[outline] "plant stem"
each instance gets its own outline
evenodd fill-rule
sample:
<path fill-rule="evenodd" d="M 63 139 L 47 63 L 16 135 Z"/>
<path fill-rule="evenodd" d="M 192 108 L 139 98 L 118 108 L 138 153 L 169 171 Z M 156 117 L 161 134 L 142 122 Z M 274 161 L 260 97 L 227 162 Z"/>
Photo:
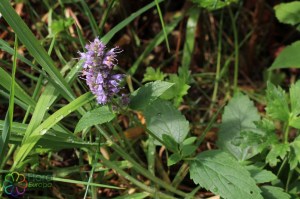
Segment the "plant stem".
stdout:
<path fill-rule="evenodd" d="M 160 160 L 157 154 L 155 156 L 155 166 L 157 167 L 155 167 L 157 170 L 158 175 L 160 175 L 163 180 L 164 181 L 168 183 L 169 184 L 171 184 L 171 181 L 168 174 L 164 169 L 164 167 L 161 161 L 161 158 Z"/>
<path fill-rule="evenodd" d="M 201 186 L 197 186 L 192 192 L 190 192 L 186 198 L 186 199 L 190 199 L 194 198 L 194 196 L 197 192 L 200 188 L 201 190 Z M 200 198 L 196 197 L 199 199 L 202 199 Z"/>
<path fill-rule="evenodd" d="M 115 124 L 115 127 L 118 131 L 121 137 L 121 140 L 120 141 L 124 143 L 125 141 L 124 149 L 126 145 L 129 149 L 128 149 L 130 154 L 140 162 L 142 162 L 138 155 L 136 153 L 132 146 L 132 145 L 125 135 L 124 134 L 122 129 L 118 122 L 117 121 L 113 124 Z"/>
<path fill-rule="evenodd" d="M 151 174 L 148 170 L 139 165 L 132 157 L 113 141 L 105 131 L 104 129 L 99 126 L 97 126 L 97 128 L 100 132 L 107 140 L 107 142 L 108 146 L 114 149 L 116 153 L 117 153 L 123 158 L 129 161 L 132 165 L 135 170 L 152 181 L 156 184 L 182 197 L 185 197 L 187 194 L 177 189 L 166 183 L 160 179 Z"/>
<path fill-rule="evenodd" d="M 169 198 L 173 199 L 174 197 L 168 195 L 161 192 L 159 192 L 154 189 L 149 187 L 132 177 L 127 173 L 121 169 L 116 165 L 112 162 L 106 159 L 101 155 L 100 154 L 99 158 L 103 163 L 106 166 L 113 169 L 118 173 L 123 176 L 128 180 L 130 181 L 137 186 L 151 194 L 151 195 L 156 196 L 160 198 L 164 198 L 169 199 Z"/>
<path fill-rule="evenodd" d="M 285 191 L 288 192 L 289 184 L 294 171 L 295 170 L 290 170 L 292 171 L 289 171 L 287 182 L 286 181 Z"/>
<path fill-rule="evenodd" d="M 234 71 L 234 92 L 235 94 L 238 90 L 237 86 L 238 82 L 238 74 L 239 58 L 239 51 L 238 34 L 237 29 L 235 21 L 231 8 L 229 6 L 229 13 L 232 25 L 232 27 L 234 38 L 234 48 L 235 54 Z"/>
<path fill-rule="evenodd" d="M 283 168 L 287 161 L 287 158 L 285 157 L 277 173 L 277 176 L 278 178 Z"/>
<path fill-rule="evenodd" d="M 147 155 L 148 165 L 148 169 L 151 174 L 155 175 L 155 149 L 154 138 L 150 136 L 149 135 L 148 142 L 148 148 Z"/>
<path fill-rule="evenodd" d="M 172 182 L 172 186 L 177 187 L 178 187 L 178 186 L 185 177 L 187 174 L 189 170 L 189 165 L 185 162 L 180 168 L 173 181 Z"/>
<path fill-rule="evenodd" d="M 222 43 L 222 39 L 223 21 L 223 11 L 222 9 L 220 24 L 218 38 L 218 49 L 217 64 L 215 80 L 214 88 L 212 97 L 212 101 L 211 105 L 213 106 L 216 102 L 218 87 L 220 79 L 220 75 L 221 59 Z"/>
<path fill-rule="evenodd" d="M 201 135 L 197 140 L 196 145 L 197 146 L 199 147 L 200 145 L 203 141 L 206 135 L 211 128 L 217 118 L 217 117 L 222 109 L 223 109 L 224 106 L 223 106 L 221 107 L 220 107 L 218 111 L 215 113 L 213 117 L 210 121 L 205 129 Z"/>
<path fill-rule="evenodd" d="M 289 125 L 287 122 L 285 127 L 284 134 L 284 143 L 287 144 L 288 142 L 289 129 Z"/>

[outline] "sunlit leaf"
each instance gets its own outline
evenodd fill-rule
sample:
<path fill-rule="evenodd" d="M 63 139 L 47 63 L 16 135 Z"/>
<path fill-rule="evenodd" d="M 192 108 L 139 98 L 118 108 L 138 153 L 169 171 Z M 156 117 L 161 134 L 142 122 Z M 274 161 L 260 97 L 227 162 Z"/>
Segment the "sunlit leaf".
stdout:
<path fill-rule="evenodd" d="M 267 87 L 266 94 L 267 104 L 266 111 L 267 113 L 271 118 L 280 120 L 286 122 L 289 120 L 289 112 L 288 101 L 287 96 L 285 92 L 281 87 L 277 87 L 272 84 L 273 83 L 268 82 Z"/>
<path fill-rule="evenodd" d="M 75 133 L 76 133 L 83 130 L 84 129 L 90 127 L 94 125 L 101 124 L 111 121 L 115 116 L 115 114 L 110 111 L 108 107 L 109 106 L 102 106 L 84 114 L 77 124 L 75 129 Z"/>
<path fill-rule="evenodd" d="M 262 196 L 260 194 L 260 190 L 257 186 L 255 182 L 251 177 L 249 172 L 236 161 L 233 157 L 226 153 L 220 150 L 212 150 L 210 151 L 205 151 L 196 156 L 195 160 L 190 162 L 190 175 L 192 180 L 197 184 L 212 192 L 217 195 L 219 195 L 223 198 L 230 199 L 240 198 L 247 199 L 262 199 Z"/>
<path fill-rule="evenodd" d="M 293 2 L 286 3 L 282 3 L 275 6 L 274 8 L 277 19 L 282 23 L 288 24 L 291 25 L 297 25 L 297 28 L 300 32 L 300 24 L 299 26 L 300 20 L 300 14 L 299 16 L 300 10 L 300 2 L 298 1 L 291 1 Z"/>
<path fill-rule="evenodd" d="M 279 187 L 269 186 L 262 186 L 261 188 L 263 197 L 267 199 L 290 199 L 291 197 L 288 193 L 284 192 L 284 190 L 283 189 Z"/>
<path fill-rule="evenodd" d="M 273 145 L 271 149 L 266 158 L 266 162 L 268 163 L 272 166 L 276 166 L 277 164 L 280 160 L 279 158 L 283 159 L 286 155 L 289 150 L 290 152 L 289 144 L 287 144 L 281 143 L 283 144 L 279 144 Z"/>
<path fill-rule="evenodd" d="M 259 151 L 254 147 L 240 147 L 243 143 L 243 136 L 242 138 L 241 133 L 246 131 L 250 132 L 257 133 L 257 129 L 254 123 L 260 119 L 258 112 L 253 103 L 247 96 L 240 94 L 230 100 L 228 104 L 225 108 L 222 118 L 222 122 L 220 126 L 217 143 L 220 148 L 229 152 L 233 155 L 238 159 L 242 160 L 247 159 L 254 155 Z M 244 143 L 246 145 L 248 143 Z"/>
<path fill-rule="evenodd" d="M 130 108 L 138 110 L 142 110 L 143 109 L 152 102 L 154 101 L 171 87 L 173 86 L 173 83 L 170 83 L 162 81 L 154 81 L 156 82 L 151 82 L 146 84 L 131 94 L 130 101 L 130 105 L 129 103 Z"/>
<path fill-rule="evenodd" d="M 270 69 L 287 68 L 300 68 L 300 41 L 296 41 L 290 45 L 285 47 L 281 52 L 279 55 L 272 64 L 270 68 Z"/>
<path fill-rule="evenodd" d="M 144 112 L 146 120 L 147 128 L 155 135 L 159 138 L 162 139 L 163 134 L 166 134 L 173 138 L 177 143 L 182 143 L 186 137 L 189 131 L 189 124 L 185 117 L 173 106 L 170 102 L 158 99 L 149 106 L 147 106 Z"/>

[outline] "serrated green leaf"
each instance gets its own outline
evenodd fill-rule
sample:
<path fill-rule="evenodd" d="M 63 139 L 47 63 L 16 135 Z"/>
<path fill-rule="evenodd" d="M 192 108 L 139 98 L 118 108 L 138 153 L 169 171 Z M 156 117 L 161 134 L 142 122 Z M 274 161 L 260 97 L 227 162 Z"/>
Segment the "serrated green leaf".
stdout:
<path fill-rule="evenodd" d="M 300 162 L 300 136 L 298 136 L 291 144 L 290 142 L 291 152 L 289 156 L 289 161 L 291 170 L 296 168 Z"/>
<path fill-rule="evenodd" d="M 275 128 L 274 122 L 266 118 L 263 118 L 262 120 L 255 122 L 254 122 L 257 127 L 258 128 L 263 131 L 267 133 L 268 134 L 275 134 L 276 126 Z"/>
<path fill-rule="evenodd" d="M 269 69 L 288 68 L 300 68 L 300 41 L 296 41 L 290 45 L 285 47 L 281 52 L 277 58 L 275 60 Z"/>
<path fill-rule="evenodd" d="M 163 134 L 162 136 L 162 140 L 163 140 L 165 145 L 167 149 L 172 150 L 174 152 L 178 152 L 179 148 L 178 149 L 178 144 L 171 136 L 167 134 Z"/>
<path fill-rule="evenodd" d="M 269 186 L 262 186 L 261 188 L 263 197 L 266 199 L 289 199 L 291 198 L 289 194 L 284 192 L 284 190 L 283 189 L 279 187 Z"/>
<path fill-rule="evenodd" d="M 162 81 L 154 81 L 156 82 L 151 82 L 146 84 L 131 94 L 130 101 L 130 105 L 129 103 L 130 108 L 138 110 L 142 110 L 152 102 L 156 100 L 159 97 L 171 87 L 173 86 L 173 83 L 170 83 Z"/>
<path fill-rule="evenodd" d="M 159 100 L 154 101 L 151 105 L 146 107 L 144 113 L 146 120 L 147 128 L 154 134 L 159 138 L 162 139 L 162 134 L 166 134 L 173 138 L 179 144 L 183 142 L 183 141 L 186 137 L 189 131 L 189 124 L 185 117 L 173 106 L 170 102 L 158 99 Z"/>
<path fill-rule="evenodd" d="M 257 149 L 255 151 L 255 153 L 259 153 L 263 151 L 265 148 L 269 147 L 271 143 L 277 143 L 277 138 L 275 134 L 271 135 L 264 133 L 266 134 L 259 134 L 257 130 L 256 132 L 250 131 L 243 131 L 239 134 L 242 136 L 238 137 L 234 137 L 236 138 L 231 142 L 235 145 L 239 146 L 243 149 L 249 149 L 249 147 Z M 252 151 L 249 151 L 249 155 L 251 155 Z"/>
<path fill-rule="evenodd" d="M 299 17 L 300 9 L 300 2 L 298 1 L 294 1 L 292 2 L 286 3 L 282 3 L 278 5 L 277 4 L 274 8 L 277 19 L 282 23 L 288 24 L 291 25 L 297 25 L 297 29 L 300 30 L 300 25 L 299 27 L 300 19 L 300 15 Z"/>
<path fill-rule="evenodd" d="M 291 109 L 291 114 L 289 122 L 289 125 L 295 128 L 296 128 L 300 129 L 300 99 L 300 81 L 298 81 L 294 84 L 292 84 L 289 91 L 290 91 L 290 95 Z"/>
<path fill-rule="evenodd" d="M 166 76 L 167 75 L 162 72 L 161 72 L 159 68 L 155 69 L 152 67 L 147 67 L 146 70 L 146 74 L 145 72 L 144 77 L 142 81 L 143 82 L 151 81 L 164 80 L 164 79 Z"/>
<path fill-rule="evenodd" d="M 247 143 L 252 146 L 256 147 L 257 151 L 261 152 L 262 151 L 272 145 L 279 143 L 275 130 L 275 126 L 273 122 L 265 118 L 264 118 L 260 121 L 255 122 L 255 124 L 257 128 L 261 133 L 262 134 L 256 134 L 258 133 L 252 134 L 254 133 L 248 134 L 246 132 L 246 135 L 242 135 L 243 138 L 248 140 L 244 143 Z"/>
<path fill-rule="evenodd" d="M 250 165 L 252 166 L 248 166 L 247 169 L 250 173 L 252 178 L 254 179 L 256 183 L 264 183 L 273 181 L 277 179 L 277 176 L 270 171 L 263 169 L 261 169 L 257 167 Z"/>
<path fill-rule="evenodd" d="M 240 94 L 230 100 L 229 104 L 225 108 L 222 118 L 222 122 L 220 126 L 219 135 L 218 139 L 217 144 L 220 148 L 229 152 L 238 159 L 243 160 L 247 159 L 253 156 L 259 152 L 255 147 L 248 147 L 244 148 L 238 145 L 243 144 L 243 139 L 241 139 L 239 144 L 234 143 L 237 139 L 241 138 L 241 132 L 246 131 L 250 131 L 256 133 L 257 130 L 254 122 L 260 119 L 258 112 L 253 103 L 247 96 Z"/>
<path fill-rule="evenodd" d="M 174 86 L 166 91 L 162 96 L 161 98 L 168 100 L 173 99 L 174 101 L 174 105 L 178 107 L 183 100 L 183 97 L 186 95 L 188 90 L 189 90 L 190 86 L 186 84 L 185 79 L 180 77 L 179 76 L 175 74 L 171 74 L 170 76 L 169 74 L 169 78 L 167 81 L 171 83 L 174 83 Z"/>
<path fill-rule="evenodd" d="M 246 147 L 250 145 L 252 146 L 257 145 L 265 141 L 264 138 L 264 136 L 259 134 L 252 131 L 241 131 L 240 135 L 242 136 L 236 138 L 240 139 L 244 141 L 238 144 L 238 145 L 242 147 L 243 148 L 248 148 Z"/>
<path fill-rule="evenodd" d="M 223 0 L 225 1 L 217 0 L 191 0 L 199 6 L 205 8 L 209 10 L 214 10 L 219 9 L 231 4 L 231 3 L 235 3 L 238 1 L 236 0 Z"/>
<path fill-rule="evenodd" d="M 181 160 L 181 156 L 177 153 L 175 153 L 170 156 L 169 157 L 167 161 L 167 165 L 170 166 L 171 166 L 175 164 Z"/>
<path fill-rule="evenodd" d="M 266 162 L 270 164 L 272 166 L 276 166 L 277 164 L 280 160 L 278 158 L 280 157 L 282 159 L 284 158 L 288 151 L 290 151 L 289 144 L 284 144 L 284 143 L 282 144 L 277 144 L 273 145 L 271 149 L 266 158 Z"/>
<path fill-rule="evenodd" d="M 181 151 L 182 158 L 183 157 L 187 157 L 191 155 L 195 152 L 198 147 L 199 146 L 191 145 L 183 145 Z"/>
<path fill-rule="evenodd" d="M 50 33 L 51 36 L 54 36 L 67 29 L 74 23 L 74 20 L 71 18 L 65 18 L 67 19 L 60 18 L 62 19 L 54 20 L 53 20 L 51 25 L 50 28 L 51 32 Z"/>
<path fill-rule="evenodd" d="M 75 133 L 76 133 L 83 130 L 84 129 L 90 127 L 94 125 L 101 124 L 111 121 L 115 116 L 115 114 L 110 111 L 108 107 L 109 106 L 102 106 L 84 114 L 77 124 L 75 129 Z"/>
<path fill-rule="evenodd" d="M 212 150 L 210 151 L 205 151 L 199 154 L 194 160 L 190 162 L 190 175 L 194 182 L 217 195 L 219 195 L 223 198 L 233 199 L 237 198 L 250 199 L 262 199 L 262 196 L 260 194 L 260 190 L 257 186 L 255 182 L 251 177 L 249 172 L 236 161 L 233 157 L 226 153 L 220 150 Z"/>
<path fill-rule="evenodd" d="M 274 119 L 277 119 L 281 121 L 287 122 L 289 119 L 289 115 L 290 111 L 289 110 L 287 97 L 285 92 L 281 87 L 277 87 L 272 84 L 273 83 L 268 82 L 267 87 L 266 94 L 267 104 L 266 111 L 269 116 Z"/>

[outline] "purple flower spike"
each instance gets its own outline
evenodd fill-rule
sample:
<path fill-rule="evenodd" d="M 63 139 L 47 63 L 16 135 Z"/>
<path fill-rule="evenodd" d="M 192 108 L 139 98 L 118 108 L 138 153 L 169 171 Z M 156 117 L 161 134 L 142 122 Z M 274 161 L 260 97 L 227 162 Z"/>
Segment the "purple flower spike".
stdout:
<path fill-rule="evenodd" d="M 91 42 L 85 46 L 87 52 L 79 52 L 80 55 L 80 59 L 84 61 L 83 66 L 83 70 L 82 74 L 86 77 L 86 82 L 90 89 L 92 93 L 96 95 L 97 102 L 100 104 L 105 104 L 116 94 L 120 91 L 120 83 L 125 76 L 122 74 L 112 74 L 112 70 L 117 63 L 117 59 L 116 58 L 118 53 L 123 52 L 118 47 L 110 49 L 109 51 L 106 50 L 106 46 L 97 38 L 92 42 Z"/>

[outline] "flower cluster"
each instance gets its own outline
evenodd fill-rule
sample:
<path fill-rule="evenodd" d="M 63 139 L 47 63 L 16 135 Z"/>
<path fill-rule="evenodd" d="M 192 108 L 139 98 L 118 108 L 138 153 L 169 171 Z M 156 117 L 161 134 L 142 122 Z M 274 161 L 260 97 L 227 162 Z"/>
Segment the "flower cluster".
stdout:
<path fill-rule="evenodd" d="M 117 60 L 116 55 L 122 51 L 117 47 L 112 49 L 107 52 L 106 47 L 97 37 L 93 42 L 91 42 L 85 46 L 87 52 L 80 52 L 80 59 L 84 60 L 83 67 L 83 75 L 85 76 L 86 82 L 90 89 L 92 93 L 96 95 L 98 104 L 106 104 L 113 95 L 117 94 L 120 90 L 120 81 L 123 79 L 124 75 L 120 74 L 112 74 L 112 70 L 116 64 Z"/>

